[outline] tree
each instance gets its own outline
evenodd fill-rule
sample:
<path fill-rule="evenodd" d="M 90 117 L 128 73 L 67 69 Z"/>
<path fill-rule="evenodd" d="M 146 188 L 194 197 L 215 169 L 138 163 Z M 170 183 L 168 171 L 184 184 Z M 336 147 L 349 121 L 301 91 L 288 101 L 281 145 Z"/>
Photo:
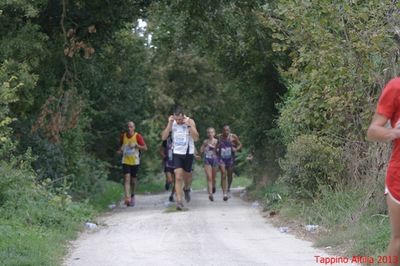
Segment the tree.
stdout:
<path fill-rule="evenodd" d="M 262 9 L 263 1 L 217 1 L 189 2 L 171 1 L 156 4 L 152 6 L 150 20 L 154 30 L 153 44 L 156 48 L 157 54 L 167 56 L 171 53 L 183 54 L 187 51 L 194 51 L 217 69 L 222 77 L 221 95 L 230 95 L 224 98 L 223 104 L 211 107 L 223 123 L 230 123 L 235 132 L 241 135 L 246 146 L 255 153 L 260 165 L 272 169 L 277 169 L 277 159 L 281 152 L 281 146 L 274 121 L 278 114 L 276 106 L 286 89 L 275 66 L 275 62 L 285 61 L 285 56 L 277 56 L 272 50 L 272 33 L 266 21 L 267 18 Z"/>

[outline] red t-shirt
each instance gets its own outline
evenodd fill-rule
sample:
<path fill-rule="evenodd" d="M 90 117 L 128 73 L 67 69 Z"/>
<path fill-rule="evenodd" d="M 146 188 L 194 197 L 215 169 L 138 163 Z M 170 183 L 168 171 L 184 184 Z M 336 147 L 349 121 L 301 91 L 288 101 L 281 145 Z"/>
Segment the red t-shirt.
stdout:
<path fill-rule="evenodd" d="M 379 99 L 376 112 L 379 114 L 384 116 L 389 119 L 391 124 L 392 128 L 394 128 L 400 118 L 400 78 L 394 78 L 387 83 Z M 389 164 L 390 167 L 400 167 L 400 139 L 395 139 L 393 142 L 393 146 L 391 158 Z"/>

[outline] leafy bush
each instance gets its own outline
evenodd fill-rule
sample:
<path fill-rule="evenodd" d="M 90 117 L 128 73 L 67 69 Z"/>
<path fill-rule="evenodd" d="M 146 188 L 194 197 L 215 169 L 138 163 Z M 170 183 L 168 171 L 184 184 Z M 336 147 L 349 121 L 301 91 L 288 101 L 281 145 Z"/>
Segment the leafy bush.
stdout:
<path fill-rule="evenodd" d="M 48 227 L 58 227 L 62 228 L 70 221 L 80 220 L 84 217 L 88 218 L 92 214 L 91 207 L 83 203 L 73 203 L 70 196 L 67 194 L 66 189 L 54 189 L 44 183 L 37 183 L 35 174 L 30 165 L 33 159 L 29 151 L 24 155 L 14 158 L 9 161 L 0 161 L 0 212 L 2 217 L 6 219 L 17 218 L 23 223 L 31 225 L 44 225 Z"/>
<path fill-rule="evenodd" d="M 344 167 L 344 163 L 341 159 L 341 150 L 338 148 L 332 147 L 326 139 L 313 135 L 301 135 L 288 145 L 287 152 L 284 158 L 280 161 L 280 165 L 282 168 L 284 173 L 283 178 L 284 181 L 288 182 L 295 194 L 304 197 L 314 197 L 320 190 L 320 186 L 331 186 L 333 187 L 341 180 Z"/>
<path fill-rule="evenodd" d="M 90 204 L 73 202 L 71 197 L 67 193 L 65 187 L 54 188 L 50 178 L 39 184 L 31 165 L 34 159 L 29 151 L 24 154 L 16 157 L 10 156 L 9 160 L 0 160 L 0 235 L 0 261 L 6 265 L 58 265 L 58 259 L 63 255 L 65 248 L 65 240 L 75 236 L 80 226 L 94 215 L 94 211 Z"/>

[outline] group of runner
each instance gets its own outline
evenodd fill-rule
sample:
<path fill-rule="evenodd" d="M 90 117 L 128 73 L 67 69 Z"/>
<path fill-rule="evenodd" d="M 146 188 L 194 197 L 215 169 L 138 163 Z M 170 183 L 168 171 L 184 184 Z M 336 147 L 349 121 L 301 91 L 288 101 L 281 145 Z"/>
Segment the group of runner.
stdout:
<path fill-rule="evenodd" d="M 162 142 L 160 149 L 160 154 L 162 157 L 164 170 L 166 177 L 165 190 L 172 189 L 169 198 L 171 202 L 176 201 L 176 206 L 177 210 L 183 210 L 183 197 L 187 203 L 191 201 L 191 191 L 193 164 L 195 159 L 202 159 L 205 173 L 207 180 L 208 197 L 210 201 L 214 201 L 214 194 L 216 191 L 216 175 L 219 168 L 221 175 L 221 185 L 224 201 L 228 200 L 233 178 L 233 170 L 235 162 L 235 153 L 241 149 L 242 145 L 237 135 L 231 133 L 229 125 L 224 126 L 221 134 L 217 136 L 214 128 L 211 127 L 207 129 L 207 139 L 204 140 L 198 153 L 194 143 L 199 140 L 199 134 L 194 120 L 186 116 L 182 109 L 177 108 L 173 115 L 169 116 L 167 125 L 161 134 Z M 135 132 L 135 126 L 133 122 L 128 122 L 128 130 L 121 135 L 118 153 L 122 155 L 122 162 L 124 177 L 125 205 L 130 206 L 135 206 L 135 192 L 137 180 L 137 175 L 140 163 L 140 151 L 147 150 L 147 146 L 139 133 Z"/>
<path fill-rule="evenodd" d="M 368 129 L 367 138 L 373 141 L 393 141 L 393 149 L 387 171 L 385 186 L 385 194 L 387 194 L 387 203 L 391 227 L 391 237 L 388 248 L 388 255 L 397 258 L 400 254 L 400 107 L 399 103 L 400 95 L 400 78 L 395 78 L 387 83 L 379 99 L 374 116 Z M 163 156 L 165 163 L 165 170 L 167 174 L 166 190 L 172 183 L 175 176 L 175 184 L 176 198 L 176 206 L 179 211 L 183 208 L 182 198 L 184 193 L 186 201 L 190 202 L 190 188 L 192 176 L 192 166 L 196 151 L 194 143 L 200 138 L 194 120 L 186 116 L 182 110 L 178 109 L 168 118 L 168 123 L 161 135 L 164 142 Z M 239 138 L 230 132 L 229 126 L 224 126 L 222 134 L 216 137 L 214 128 L 207 128 L 207 137 L 199 150 L 203 157 L 204 169 L 207 177 L 209 200 L 214 201 L 216 171 L 218 167 L 221 172 L 221 184 L 223 192 L 223 200 L 228 200 L 228 192 L 231 186 L 234 161 L 234 153 L 242 148 Z M 122 155 L 123 170 L 125 179 L 125 204 L 132 207 L 135 203 L 134 193 L 136 186 L 137 173 L 140 162 L 140 150 L 147 150 L 147 146 L 140 134 L 135 132 L 135 126 L 133 122 L 128 122 L 128 131 L 121 135 L 118 153 Z M 173 201 L 173 193 L 169 199 Z M 391 127 L 386 126 L 390 122 Z"/>
<path fill-rule="evenodd" d="M 232 181 L 235 153 L 243 147 L 237 135 L 231 133 L 228 125 L 224 126 L 222 134 L 216 137 L 215 129 L 211 127 L 207 129 L 207 134 L 208 138 L 204 140 L 200 149 L 200 154 L 198 154 L 194 143 L 199 140 L 199 134 L 196 127 L 195 121 L 184 114 L 183 110 L 178 108 L 168 119 L 168 123 L 161 135 L 163 142 L 160 152 L 163 158 L 164 170 L 166 177 L 166 190 L 173 186 L 169 200 L 174 201 L 173 195 L 176 194 L 176 208 L 181 211 L 183 207 L 183 195 L 187 203 L 192 199 L 190 195 L 191 189 L 193 165 L 195 157 L 202 158 L 207 181 L 208 196 L 211 202 L 215 200 L 213 195 L 216 191 L 216 176 L 218 167 L 221 172 L 221 185 L 223 193 L 223 200 L 227 201 Z"/>
<path fill-rule="evenodd" d="M 235 160 L 235 153 L 241 149 L 242 145 L 237 135 L 231 133 L 229 125 L 225 125 L 221 134 L 216 137 L 215 129 L 211 127 L 207 129 L 207 134 L 208 138 L 204 140 L 200 149 L 200 152 L 203 158 L 204 169 L 207 180 L 207 187 L 210 201 L 214 201 L 213 195 L 216 191 L 216 174 L 219 167 L 221 174 L 221 186 L 223 193 L 223 200 L 228 201 L 228 193 L 229 193 L 233 178 L 233 171 Z"/>

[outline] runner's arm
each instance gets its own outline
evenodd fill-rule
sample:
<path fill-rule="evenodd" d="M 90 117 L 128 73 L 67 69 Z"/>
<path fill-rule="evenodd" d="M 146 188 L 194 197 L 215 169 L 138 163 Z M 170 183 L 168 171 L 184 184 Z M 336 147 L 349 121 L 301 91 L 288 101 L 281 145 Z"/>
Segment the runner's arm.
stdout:
<path fill-rule="evenodd" d="M 160 155 L 164 160 L 165 156 L 165 147 L 162 145 L 160 145 L 159 152 Z"/>
<path fill-rule="evenodd" d="M 200 154 L 203 154 L 204 152 L 205 147 L 207 144 L 207 140 L 205 140 L 200 148 Z"/>
<path fill-rule="evenodd" d="M 142 136 L 138 133 L 137 136 L 137 145 L 138 149 L 146 151 L 148 150 L 148 148 Z"/>
<path fill-rule="evenodd" d="M 174 120 L 172 115 L 171 115 L 168 120 L 168 123 L 166 127 L 162 132 L 161 137 L 163 141 L 167 139 L 172 129 L 173 122 Z"/>
<path fill-rule="evenodd" d="M 386 127 L 386 125 L 389 119 L 382 115 L 377 113 L 376 112 L 369 127 L 367 133 L 367 140 L 372 141 L 391 141 L 395 139 L 400 138 L 400 129 L 398 128 L 390 128 Z"/>
<path fill-rule="evenodd" d="M 189 131 L 194 141 L 198 141 L 199 139 L 199 134 L 197 130 L 196 125 L 193 119 L 189 119 L 188 123 L 187 123 L 189 127 Z"/>
<path fill-rule="evenodd" d="M 236 135 L 233 135 L 234 140 L 236 143 L 236 151 L 240 151 L 241 150 L 243 146 L 239 139 L 240 138 Z"/>
<path fill-rule="evenodd" d="M 196 147 L 195 146 L 194 157 L 196 160 L 200 160 L 201 158 L 201 157 Z"/>
<path fill-rule="evenodd" d="M 215 146 L 217 154 L 219 154 L 220 148 L 220 135 L 217 136 L 217 141 Z"/>

